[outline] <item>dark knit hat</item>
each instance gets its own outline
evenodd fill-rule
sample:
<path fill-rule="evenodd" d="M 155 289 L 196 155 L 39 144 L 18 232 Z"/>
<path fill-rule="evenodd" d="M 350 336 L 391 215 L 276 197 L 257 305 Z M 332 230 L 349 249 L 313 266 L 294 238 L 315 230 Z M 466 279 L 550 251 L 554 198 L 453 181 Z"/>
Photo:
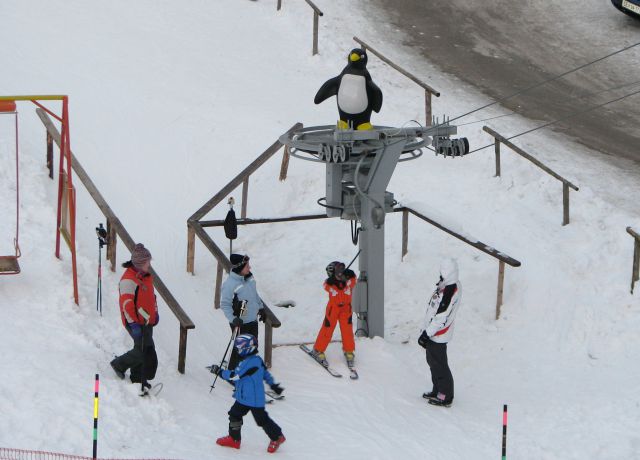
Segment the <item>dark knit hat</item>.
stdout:
<path fill-rule="evenodd" d="M 244 268 L 246 264 L 250 259 L 248 255 L 235 254 L 231 254 L 230 259 L 231 264 L 233 272 L 239 274 Z"/>
<path fill-rule="evenodd" d="M 150 261 L 152 257 L 150 252 L 147 248 L 146 249 L 142 243 L 136 244 L 132 253 L 131 261 L 136 269 L 140 270 L 146 262 Z"/>

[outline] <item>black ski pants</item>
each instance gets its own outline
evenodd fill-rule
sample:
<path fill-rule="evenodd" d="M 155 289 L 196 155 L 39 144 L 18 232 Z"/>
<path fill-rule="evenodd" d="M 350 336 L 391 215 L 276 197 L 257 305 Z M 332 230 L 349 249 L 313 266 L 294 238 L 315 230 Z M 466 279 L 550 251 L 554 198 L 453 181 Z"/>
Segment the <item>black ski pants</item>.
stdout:
<path fill-rule="evenodd" d="M 429 339 L 426 344 L 426 359 L 430 369 L 433 387 L 433 391 L 445 394 L 445 401 L 449 402 L 453 400 L 454 394 L 454 382 L 452 374 L 448 364 L 447 351 L 447 344 L 435 342 Z"/>
<path fill-rule="evenodd" d="M 282 430 L 270 417 L 264 407 L 252 407 L 244 405 L 236 401 L 229 411 L 229 434 L 234 440 L 241 441 L 241 429 L 243 422 L 243 418 L 250 410 L 257 425 L 263 428 L 268 437 L 273 441 L 277 440 L 282 434 Z"/>
<path fill-rule="evenodd" d="M 244 333 L 248 333 L 254 335 L 258 340 L 258 333 L 259 329 L 258 325 L 258 321 L 255 321 L 247 323 L 243 323 L 240 327 L 239 335 Z M 232 350 L 228 365 L 228 369 L 232 370 L 235 369 L 238 364 L 239 360 L 239 356 L 236 351 L 236 350 L 232 343 Z M 234 329 L 233 325 L 230 324 L 232 334 Z"/>
<path fill-rule="evenodd" d="M 158 364 L 157 356 L 153 339 L 153 326 L 142 326 L 142 336 L 137 338 L 132 335 L 131 329 L 127 325 L 126 329 L 134 341 L 134 345 L 132 349 L 112 361 L 113 367 L 123 372 L 131 368 L 130 380 L 134 383 L 146 382 L 153 379 L 155 376 Z"/>

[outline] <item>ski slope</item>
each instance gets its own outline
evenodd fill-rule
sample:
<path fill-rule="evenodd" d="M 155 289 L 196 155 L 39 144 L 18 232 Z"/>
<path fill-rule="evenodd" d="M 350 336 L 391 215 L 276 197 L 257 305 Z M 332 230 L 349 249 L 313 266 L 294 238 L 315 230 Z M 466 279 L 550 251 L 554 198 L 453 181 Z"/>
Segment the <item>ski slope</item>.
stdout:
<path fill-rule="evenodd" d="M 481 93 L 419 60 L 400 43 L 385 43 L 385 29 L 371 27 L 366 15 L 377 13 L 362 2 L 321 1 L 320 55 L 311 57 L 311 11 L 305 2 L 284 1 L 279 13 L 274 2 L 218 0 L 112 2 L 9 0 L 0 3 L 0 40 L 5 68 L 0 74 L 1 94 L 69 94 L 73 151 L 134 239 L 151 249 L 154 267 L 197 326 L 188 337 L 186 375 L 177 373 L 178 322 L 160 301 L 161 322 L 155 331 L 162 394 L 148 400 L 137 397 L 137 386 L 117 380 L 109 366 L 110 358 L 130 348 L 117 308 L 117 287 L 121 271 L 103 271 L 103 317 L 95 311 L 98 251 L 94 227 L 105 220 L 85 190 L 77 183 L 80 307 L 73 303 L 69 252 L 63 249 L 61 262 L 54 257 L 57 183 L 46 178 L 44 130 L 31 105 L 20 104 L 21 275 L 0 277 L 0 446 L 89 456 L 91 450 L 94 373 L 101 374 L 99 456 L 120 458 L 233 459 L 265 456 L 268 439 L 249 417 L 245 419 L 242 448 L 234 452 L 215 446 L 215 438 L 226 433 L 232 391 L 222 382 L 210 394 L 211 375 L 203 368 L 219 360 L 229 339 L 227 321 L 213 306 L 214 259 L 197 243 L 195 276 L 186 273 L 186 219 L 298 120 L 308 126 L 334 123 L 338 113 L 332 100 L 315 107 L 313 97 L 321 84 L 341 71 L 355 34 L 375 46 L 443 93 L 434 100 L 434 114 L 457 115 L 489 102 Z M 275 455 L 284 459 L 486 459 L 500 456 L 502 404 L 510 404 L 508 457 L 532 459 L 640 459 L 638 369 L 640 301 L 628 293 L 633 242 L 623 229 L 630 225 L 640 229 L 638 165 L 610 166 L 560 134 L 537 130 L 516 143 L 581 188 L 571 195 L 571 224 L 562 228 L 561 184 L 503 148 L 502 178 L 495 178 L 492 148 L 455 160 L 430 155 L 399 165 L 389 187 L 398 200 L 522 261 L 520 269 L 507 268 L 502 318 L 494 321 L 497 262 L 417 219 L 410 219 L 409 254 L 401 261 L 401 220 L 392 214 L 386 220 L 386 338 L 357 340 L 358 381 L 333 378 L 295 347 L 275 348 L 273 374 L 285 388 L 286 399 L 267 408 L 288 439 Z M 323 269 L 330 260 L 350 260 L 358 250 L 350 242 L 348 222 L 333 220 L 243 227 L 233 247 L 250 253 L 259 291 L 268 303 L 293 298 L 298 306 L 275 311 L 284 325 L 274 332 L 274 343 L 314 341 L 324 313 Z M 429 370 L 417 341 L 425 302 L 437 278 L 440 258 L 457 257 L 465 293 L 448 355 L 456 383 L 456 399 L 450 410 L 428 406 L 420 395 L 430 388 Z M 278 155 L 251 178 L 248 216 L 261 217 L 319 213 L 316 199 L 324 195 L 324 167 L 291 158 L 288 180 L 278 182 Z M 382 111 L 371 118 L 375 125 L 400 126 L 423 119 L 423 91 L 370 55 L 368 70 L 385 95 Z M 0 248 L 12 248 L 12 134 L 2 122 L 0 166 L 2 230 Z M 499 132 L 517 133 L 538 125 L 520 117 L 506 117 L 488 123 Z M 479 123 L 459 128 L 474 148 L 491 142 Z M 328 361 L 347 374 L 338 345 L 328 348 Z M 505 113 L 497 106 L 467 121 Z M 221 206 L 207 218 L 223 218 L 227 207 Z M 119 245 L 119 264 L 128 258 Z"/>

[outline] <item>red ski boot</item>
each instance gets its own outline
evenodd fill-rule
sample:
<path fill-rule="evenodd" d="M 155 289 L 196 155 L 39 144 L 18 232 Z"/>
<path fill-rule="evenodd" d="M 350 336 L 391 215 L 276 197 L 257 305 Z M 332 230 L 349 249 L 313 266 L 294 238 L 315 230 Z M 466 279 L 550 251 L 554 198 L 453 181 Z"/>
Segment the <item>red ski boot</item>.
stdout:
<path fill-rule="evenodd" d="M 279 435 L 281 436 L 276 440 L 270 442 L 268 448 L 267 447 L 267 452 L 272 453 L 274 453 L 282 443 L 284 443 L 286 439 L 283 435 Z"/>
<path fill-rule="evenodd" d="M 219 438 L 218 438 L 215 443 L 221 446 L 233 448 L 238 449 L 240 449 L 241 442 L 242 441 L 233 439 L 231 436 L 226 436 Z"/>

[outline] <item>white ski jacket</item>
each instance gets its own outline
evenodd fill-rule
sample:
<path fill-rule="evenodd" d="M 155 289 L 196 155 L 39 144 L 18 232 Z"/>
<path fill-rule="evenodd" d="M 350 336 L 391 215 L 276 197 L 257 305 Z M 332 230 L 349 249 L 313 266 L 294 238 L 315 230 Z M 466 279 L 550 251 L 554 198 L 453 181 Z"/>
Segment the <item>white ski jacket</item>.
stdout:
<path fill-rule="evenodd" d="M 423 327 L 423 331 L 425 331 L 431 340 L 438 343 L 448 343 L 452 336 L 455 317 L 460 305 L 462 292 L 460 283 L 458 279 L 458 272 L 456 264 L 447 271 L 444 266 L 441 269 L 441 275 L 443 279 L 439 282 L 427 305 Z"/>

